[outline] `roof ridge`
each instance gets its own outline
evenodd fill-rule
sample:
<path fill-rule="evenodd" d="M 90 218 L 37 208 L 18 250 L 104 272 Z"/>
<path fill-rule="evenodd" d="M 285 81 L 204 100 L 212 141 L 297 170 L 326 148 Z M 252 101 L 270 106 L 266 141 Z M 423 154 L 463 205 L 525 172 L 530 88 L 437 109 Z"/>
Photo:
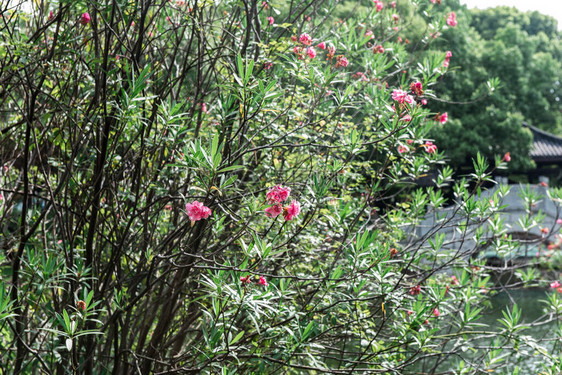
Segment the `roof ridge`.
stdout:
<path fill-rule="evenodd" d="M 562 143 L 562 137 L 558 136 L 540 129 L 524 121 L 523 122 L 523 126 L 527 127 L 532 131 L 540 134 L 547 137 L 552 138 Z"/>

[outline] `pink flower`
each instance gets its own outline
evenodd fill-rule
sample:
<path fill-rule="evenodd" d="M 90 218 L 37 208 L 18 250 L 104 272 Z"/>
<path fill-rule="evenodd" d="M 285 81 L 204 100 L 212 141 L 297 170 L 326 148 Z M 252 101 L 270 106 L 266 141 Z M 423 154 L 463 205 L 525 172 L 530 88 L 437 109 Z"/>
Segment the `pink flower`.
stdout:
<path fill-rule="evenodd" d="M 293 51 L 297 56 L 297 57 L 299 60 L 303 58 L 302 51 L 302 47 L 298 46 L 295 46 L 293 50 Z"/>
<path fill-rule="evenodd" d="M 90 14 L 86 12 L 84 13 L 83 13 L 79 22 L 83 25 L 87 25 L 91 20 Z"/>
<path fill-rule="evenodd" d="M 409 316 L 413 314 L 413 311 L 411 310 L 407 310 L 407 315 Z"/>
<path fill-rule="evenodd" d="M 440 313 L 438 309 L 436 307 L 433 311 L 433 313 L 435 317 L 439 317 L 440 315 Z"/>
<path fill-rule="evenodd" d="M 556 224 L 561 225 L 562 223 L 562 219 L 557 219 L 556 222 Z"/>
<path fill-rule="evenodd" d="M 451 278 L 451 284 L 454 285 L 459 285 L 459 282 L 456 276 L 454 274 Z"/>
<path fill-rule="evenodd" d="M 355 78 L 360 79 L 363 81 L 369 81 L 369 80 L 366 75 L 362 72 L 357 72 L 351 77 Z"/>
<path fill-rule="evenodd" d="M 448 118 L 448 113 L 446 112 L 440 115 L 442 116 L 439 117 L 439 121 L 441 124 L 445 124 L 447 122 Z"/>
<path fill-rule="evenodd" d="M 271 204 L 278 204 L 286 200 L 287 200 L 290 195 L 291 189 L 287 187 L 284 187 L 280 185 L 277 185 L 269 190 L 266 195 L 266 197 L 267 201 Z"/>
<path fill-rule="evenodd" d="M 316 46 L 319 48 L 323 50 L 327 49 L 326 48 L 326 46 L 325 42 L 321 42 Z"/>
<path fill-rule="evenodd" d="M 267 70 L 271 69 L 273 65 L 271 62 L 266 62 L 264 65 L 264 69 Z"/>
<path fill-rule="evenodd" d="M 316 57 L 317 53 L 315 49 L 313 48 L 315 47 L 309 47 L 307 50 L 307 54 L 310 59 L 314 59 Z"/>
<path fill-rule="evenodd" d="M 423 146 L 426 150 L 427 153 L 435 153 L 437 150 L 437 146 L 435 145 L 430 141 L 426 141 L 426 142 Z"/>
<path fill-rule="evenodd" d="M 209 113 L 207 107 L 206 103 L 203 102 L 201 105 L 201 109 L 203 113 L 207 114 Z"/>
<path fill-rule="evenodd" d="M 410 288 L 410 294 L 413 295 L 419 295 L 421 292 L 421 287 L 420 285 L 416 285 L 416 286 Z"/>
<path fill-rule="evenodd" d="M 392 94 L 392 99 L 399 102 L 401 105 L 405 102 L 411 104 L 415 103 L 413 97 L 403 90 L 395 89 Z"/>
<path fill-rule="evenodd" d="M 550 288 L 555 289 L 559 288 L 560 286 L 561 288 L 561 284 L 557 281 L 555 281 L 550 284 Z"/>
<path fill-rule="evenodd" d="M 383 6 L 383 5 L 382 1 L 377 0 L 373 0 L 374 4 L 376 7 L 377 12 L 380 12 L 382 10 Z"/>
<path fill-rule="evenodd" d="M 541 230 L 540 230 L 542 234 L 546 234 L 545 235 L 549 233 L 549 228 L 547 227 L 543 227 L 545 228 L 541 228 Z"/>
<path fill-rule="evenodd" d="M 398 22 L 399 20 L 399 15 L 395 13 L 393 15 L 392 13 L 392 18 L 394 22 Z"/>
<path fill-rule="evenodd" d="M 336 68 L 341 66 L 342 67 L 347 67 L 349 63 L 346 57 L 342 55 L 339 55 L 337 58 Z"/>
<path fill-rule="evenodd" d="M 452 56 L 452 52 L 447 50 L 446 55 L 443 65 L 444 67 L 448 67 L 449 65 L 450 59 Z"/>
<path fill-rule="evenodd" d="M 410 145 L 414 144 L 413 143 L 413 140 L 412 139 L 408 139 L 407 141 L 406 139 L 406 143 Z"/>
<path fill-rule="evenodd" d="M 309 34 L 305 33 L 302 33 L 299 38 L 300 42 L 307 46 L 311 45 L 312 41 L 312 39 Z"/>
<path fill-rule="evenodd" d="M 240 280 L 240 282 L 243 284 L 249 284 L 251 283 L 250 276 L 251 275 L 249 275 L 242 277 L 241 275 Z"/>
<path fill-rule="evenodd" d="M 422 106 L 423 105 L 427 105 L 427 101 L 424 97 L 424 99 L 421 99 Z"/>
<path fill-rule="evenodd" d="M 508 162 L 512 161 L 511 160 L 510 152 L 506 152 L 503 157 L 502 160 L 503 161 Z"/>
<path fill-rule="evenodd" d="M 267 2 L 265 0 L 264 2 L 263 0 L 262 5 L 266 11 L 267 10 L 269 9 L 269 6 Z"/>
<path fill-rule="evenodd" d="M 419 95 L 418 96 L 423 94 L 423 86 L 421 82 L 417 81 L 416 82 L 412 82 L 410 86 L 411 91 L 417 95 Z"/>
<path fill-rule="evenodd" d="M 401 154 L 409 151 L 408 147 L 401 145 L 399 145 L 398 148 L 398 152 Z"/>
<path fill-rule="evenodd" d="M 289 221 L 296 217 L 300 212 L 300 204 L 297 200 L 292 200 L 291 204 L 283 209 L 283 214 L 286 221 Z"/>
<path fill-rule="evenodd" d="M 396 1 L 392 1 L 390 4 L 391 8 L 395 9 L 396 7 Z"/>
<path fill-rule="evenodd" d="M 52 20 L 54 17 L 53 11 L 51 10 L 49 14 L 48 20 Z"/>
<path fill-rule="evenodd" d="M 193 201 L 195 202 L 186 204 L 186 210 L 189 218 L 193 223 L 202 219 L 206 219 L 211 215 L 212 211 L 207 207 L 203 205 L 203 203 L 197 201 Z"/>
<path fill-rule="evenodd" d="M 274 205 L 265 209 L 266 215 L 273 218 L 277 217 L 283 210 L 283 208 L 281 204 L 277 204 L 275 205 Z"/>
<path fill-rule="evenodd" d="M 560 293 L 562 293 L 562 287 L 558 287 L 560 288 L 557 288 L 557 292 Z"/>
<path fill-rule="evenodd" d="M 378 45 L 373 48 L 373 53 L 384 53 L 385 51 L 384 47 L 382 45 Z"/>
<path fill-rule="evenodd" d="M 373 31 L 369 30 L 367 30 L 365 34 L 365 36 L 371 38 L 369 39 L 374 39 L 375 36 L 374 35 Z"/>
<path fill-rule="evenodd" d="M 269 25 L 273 25 L 274 21 L 274 18 L 270 16 L 268 17 L 267 18 L 268 23 L 269 21 Z"/>
<path fill-rule="evenodd" d="M 260 276 L 258 284 L 262 285 L 266 287 L 269 285 L 266 280 L 263 276 Z"/>
<path fill-rule="evenodd" d="M 407 114 L 400 119 L 401 121 L 410 122 L 412 119 L 411 115 Z"/>
<path fill-rule="evenodd" d="M 455 12 L 451 12 L 448 17 L 446 22 L 449 26 L 454 27 L 457 25 L 456 15 Z"/>

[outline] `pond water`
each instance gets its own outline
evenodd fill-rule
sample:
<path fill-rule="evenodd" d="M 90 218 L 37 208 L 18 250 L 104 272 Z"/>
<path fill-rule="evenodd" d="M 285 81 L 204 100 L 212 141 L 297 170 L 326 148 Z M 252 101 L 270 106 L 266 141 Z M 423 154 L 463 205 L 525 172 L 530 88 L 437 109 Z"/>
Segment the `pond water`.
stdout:
<path fill-rule="evenodd" d="M 507 307 L 511 310 L 515 302 L 521 310 L 521 323 L 531 324 L 535 322 L 548 320 L 544 313 L 545 304 L 539 301 L 547 299 L 547 293 L 553 293 L 543 289 L 519 289 L 499 293 L 490 298 L 491 306 L 483 311 L 483 315 L 479 322 L 487 325 L 486 331 L 498 331 L 503 327 L 497 320 L 504 317 L 502 313 Z M 503 362 L 509 364 L 506 374 L 512 374 L 517 365 L 521 374 L 538 374 L 543 368 L 540 360 L 541 356 L 535 356 L 534 351 L 527 346 L 522 344 L 519 352 L 505 358 Z M 546 324 L 533 325 L 528 329 L 519 332 L 523 335 L 529 336 L 538 341 L 551 353 L 556 355 L 562 351 L 562 342 L 548 339 L 556 338 L 557 322 L 553 321 Z M 457 368 L 458 358 L 446 361 L 438 368 L 442 371 L 449 371 Z M 485 338 L 474 342 L 474 348 L 484 348 L 492 346 L 494 338 Z M 468 355 L 461 355 L 469 360 L 473 357 L 468 350 Z"/>

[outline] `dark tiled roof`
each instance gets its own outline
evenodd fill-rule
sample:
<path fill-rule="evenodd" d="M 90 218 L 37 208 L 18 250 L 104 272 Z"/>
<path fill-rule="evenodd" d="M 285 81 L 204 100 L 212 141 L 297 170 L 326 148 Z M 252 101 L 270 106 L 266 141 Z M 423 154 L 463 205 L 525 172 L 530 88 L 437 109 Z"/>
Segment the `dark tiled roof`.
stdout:
<path fill-rule="evenodd" d="M 531 130 L 533 137 L 533 146 L 530 154 L 532 159 L 536 162 L 562 162 L 562 138 L 544 131 L 524 122 L 523 125 Z"/>

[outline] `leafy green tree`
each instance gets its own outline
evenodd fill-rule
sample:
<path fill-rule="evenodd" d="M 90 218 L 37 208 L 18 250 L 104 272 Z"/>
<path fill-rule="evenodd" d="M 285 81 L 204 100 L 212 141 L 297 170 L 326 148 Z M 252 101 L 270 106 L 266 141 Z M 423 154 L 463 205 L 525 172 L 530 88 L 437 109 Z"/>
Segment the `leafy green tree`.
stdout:
<path fill-rule="evenodd" d="M 461 373 L 514 372 L 521 361 L 538 356 L 546 374 L 559 374 L 562 360 L 549 351 L 560 333 L 535 341 L 517 333 L 525 328 L 517 307 L 510 308 L 500 327 L 483 327 L 477 322 L 493 284 L 484 260 L 471 258 L 485 243 L 495 252 L 511 251 L 518 243 L 507 234 L 499 213 L 504 187 L 482 200 L 480 188 L 491 179 L 489 171 L 507 166 L 498 154 L 492 164 L 479 155 L 470 182 L 451 180 L 452 170 L 443 166 L 432 187 L 424 188 L 413 184 L 443 163 L 442 154 L 428 134 L 437 125 L 423 101 L 442 83 L 444 50 L 424 56 L 443 26 L 445 14 L 428 0 L 414 0 L 408 5 L 364 1 L 359 15 L 331 1 L 294 2 L 149 0 L 124 2 L 96 1 L 34 2 L 28 14 L 16 3 L 5 4 L 0 21 L 0 108 L 6 119 L 1 123 L 0 216 L 0 372 L 20 374 L 145 374 L 406 373 L 450 371 Z M 398 32 L 422 20 L 433 27 L 420 32 L 416 45 L 397 41 Z M 460 204 L 448 215 L 442 215 L 445 187 L 451 186 Z M 553 293 L 544 307 L 555 318 L 562 312 L 559 295 Z M 460 241 L 442 233 L 453 226 L 463 234 Z M 427 9 L 425 16 L 411 16 L 400 9 Z M 552 190 L 552 197 L 562 199 L 562 191 Z M 534 216 L 526 230 L 539 224 Z M 535 278 L 527 276 L 525 281 L 536 286 Z M 340 10 L 350 18 L 334 17 Z"/>
<path fill-rule="evenodd" d="M 449 45 L 452 52 L 449 68 L 450 72 L 436 90 L 437 98 L 429 104 L 435 112 L 448 112 L 451 122 L 432 133 L 438 144 L 443 147 L 452 164 L 458 167 L 470 167 L 470 160 L 478 151 L 490 158 L 499 153 L 510 151 L 513 157 L 512 169 L 523 170 L 533 165 L 529 157 L 531 134 L 522 127 L 523 120 L 550 132 L 561 132 L 562 116 L 560 97 L 560 85 L 562 68 L 560 56 L 560 38 L 554 19 L 535 13 L 521 13 L 514 8 L 502 7 L 480 10 L 471 10 L 456 6 L 460 21 L 458 27 L 444 30 L 440 46 Z M 488 81 L 497 77 L 501 83 L 491 92 Z M 448 102 L 462 103 L 449 109 Z"/>

